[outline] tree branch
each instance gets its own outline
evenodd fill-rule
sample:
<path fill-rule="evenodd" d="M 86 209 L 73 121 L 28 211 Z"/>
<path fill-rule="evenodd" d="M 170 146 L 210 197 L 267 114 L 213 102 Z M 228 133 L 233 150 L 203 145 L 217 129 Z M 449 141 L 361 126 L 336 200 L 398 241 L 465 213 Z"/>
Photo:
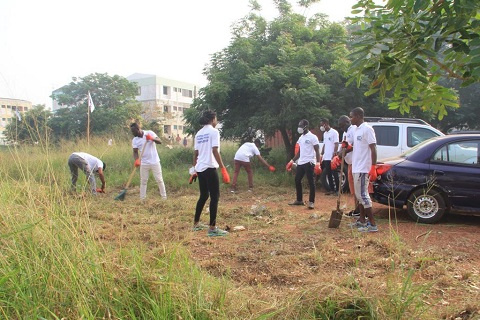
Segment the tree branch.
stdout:
<path fill-rule="evenodd" d="M 436 64 L 443 70 L 448 73 L 448 74 L 450 77 L 458 79 L 464 81 L 467 79 L 461 75 L 457 73 L 456 73 L 445 65 L 435 58 L 431 57 L 427 57 L 431 60 Z"/>

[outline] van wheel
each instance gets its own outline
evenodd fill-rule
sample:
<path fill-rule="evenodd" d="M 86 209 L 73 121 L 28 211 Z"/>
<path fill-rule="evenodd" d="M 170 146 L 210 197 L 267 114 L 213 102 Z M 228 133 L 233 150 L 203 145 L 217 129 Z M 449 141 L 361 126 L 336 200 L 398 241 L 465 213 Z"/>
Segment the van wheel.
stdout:
<path fill-rule="evenodd" d="M 447 210 L 445 203 L 444 197 L 437 190 L 433 189 L 418 189 L 410 195 L 408 200 L 407 205 L 408 214 L 416 221 L 422 223 L 436 223 L 443 217 Z"/>

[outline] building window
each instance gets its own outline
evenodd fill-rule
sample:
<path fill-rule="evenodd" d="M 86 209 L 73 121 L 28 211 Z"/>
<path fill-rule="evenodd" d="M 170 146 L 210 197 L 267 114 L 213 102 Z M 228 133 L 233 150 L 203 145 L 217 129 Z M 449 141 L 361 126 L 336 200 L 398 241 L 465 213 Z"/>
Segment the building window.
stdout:
<path fill-rule="evenodd" d="M 7 109 L 11 109 L 11 106 L 9 105 L 7 105 Z"/>
<path fill-rule="evenodd" d="M 192 90 L 182 89 L 182 96 L 187 97 L 191 97 L 189 98 L 193 97 L 193 92 Z"/>
<path fill-rule="evenodd" d="M 182 125 L 179 125 L 178 128 L 180 130 L 182 130 L 183 126 L 182 128 Z"/>
<path fill-rule="evenodd" d="M 177 125 L 172 126 L 174 127 L 174 130 L 177 130 Z"/>
<path fill-rule="evenodd" d="M 164 112 L 169 112 L 169 106 L 168 105 L 164 105 Z"/>
<path fill-rule="evenodd" d="M 173 111 L 177 111 L 177 107 L 175 106 L 173 106 Z"/>
<path fill-rule="evenodd" d="M 24 111 L 28 111 L 28 107 L 24 107 Z"/>
<path fill-rule="evenodd" d="M 4 109 L 7 107 L 4 105 L 0 106 Z"/>
<path fill-rule="evenodd" d="M 168 88 L 170 87 L 164 86 L 163 87 L 163 93 L 164 95 L 168 95 Z"/>

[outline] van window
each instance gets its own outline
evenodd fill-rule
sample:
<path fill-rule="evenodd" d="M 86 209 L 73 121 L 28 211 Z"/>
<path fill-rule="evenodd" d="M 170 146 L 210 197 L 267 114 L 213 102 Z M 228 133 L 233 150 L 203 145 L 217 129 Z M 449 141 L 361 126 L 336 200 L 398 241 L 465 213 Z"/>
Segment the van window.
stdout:
<path fill-rule="evenodd" d="M 433 137 L 435 137 L 439 135 L 433 131 L 429 129 L 417 127 L 407 127 L 407 146 L 409 147 L 413 147 L 422 142 Z"/>
<path fill-rule="evenodd" d="M 397 126 L 376 126 L 374 125 L 372 126 L 375 132 L 377 143 L 377 145 L 382 146 L 398 146 L 399 144 L 399 127 Z"/>

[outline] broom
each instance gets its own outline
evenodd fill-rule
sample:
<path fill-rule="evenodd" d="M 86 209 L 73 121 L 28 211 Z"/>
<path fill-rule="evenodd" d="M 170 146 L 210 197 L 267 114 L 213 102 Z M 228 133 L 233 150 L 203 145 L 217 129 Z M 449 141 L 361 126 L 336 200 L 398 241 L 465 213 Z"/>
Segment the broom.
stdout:
<path fill-rule="evenodd" d="M 114 199 L 115 200 L 119 200 L 123 201 L 125 198 L 127 191 L 127 190 L 136 171 L 137 167 L 134 166 L 134 167 L 124 188 Z M 142 148 L 142 150 L 139 159 L 141 160 L 142 157 L 148 140 L 146 140 Z"/>
<path fill-rule="evenodd" d="M 343 215 L 343 211 L 340 208 L 341 191 L 342 189 L 341 178 L 340 180 L 340 184 L 338 192 L 338 196 L 336 210 L 333 210 L 331 214 L 328 226 L 330 228 L 338 228 L 340 224 Z M 345 155 L 345 148 L 342 148 L 342 157 L 340 173 L 340 179 L 343 172 L 344 161 Z"/>

